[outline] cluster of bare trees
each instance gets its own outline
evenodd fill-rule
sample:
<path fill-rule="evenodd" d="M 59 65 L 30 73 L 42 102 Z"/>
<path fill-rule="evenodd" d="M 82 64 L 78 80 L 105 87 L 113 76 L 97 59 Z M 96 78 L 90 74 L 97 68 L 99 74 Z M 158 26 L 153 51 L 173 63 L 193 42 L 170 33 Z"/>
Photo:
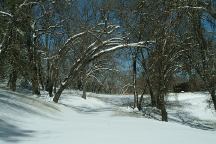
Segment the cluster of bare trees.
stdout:
<path fill-rule="evenodd" d="M 122 2 L 123 7 L 120 15 L 123 21 L 123 27 L 129 31 L 129 37 L 131 41 L 155 40 L 156 41 L 144 49 L 140 49 L 136 50 L 131 54 L 133 58 L 133 74 L 134 96 L 134 107 L 141 109 L 141 106 L 143 98 L 142 91 L 141 94 L 140 100 L 138 99 L 136 77 L 137 79 L 137 67 L 141 67 L 143 71 L 144 83 L 143 93 L 147 88 L 151 98 L 151 105 L 161 110 L 162 120 L 167 121 L 167 115 L 164 98 L 167 93 L 173 85 L 173 81 L 175 80 L 175 76 L 180 72 L 186 72 L 189 80 L 193 79 L 193 75 L 199 75 L 205 84 L 205 89 L 208 90 L 211 95 L 212 100 L 215 107 L 215 63 L 215 33 L 213 32 L 215 28 L 215 15 L 216 3 L 210 0 L 208 1 L 197 0 L 187 1 L 165 1 L 161 0 L 153 1 L 143 0 L 134 2 L 126 1 Z M 211 25 L 211 29 L 208 28 L 209 23 Z"/>
<path fill-rule="evenodd" d="M 129 85 L 134 93 L 134 108 L 142 109 L 143 95 L 148 92 L 151 97 L 151 105 L 160 109 L 163 121 L 168 121 L 165 100 L 164 98 L 172 86 L 176 75 L 180 72 L 186 73 L 190 82 L 194 75 L 198 75 L 205 85 L 205 89 L 209 91 L 216 110 L 216 64 L 215 33 L 214 29 L 216 14 L 216 3 L 212 0 L 186 0 L 182 1 L 168 0 L 90 0 L 77 1 L 63 0 L 62 1 L 54 0 L 0 0 L 0 79 L 8 79 L 8 87 L 15 92 L 17 83 L 20 80 L 31 85 L 33 94 L 39 95 L 41 89 L 47 90 L 55 102 L 57 103 L 63 91 L 67 88 L 75 88 L 83 90 L 83 98 L 86 98 L 86 91 L 110 93 L 114 93 L 122 91 L 122 87 Z M 120 58 L 117 57 L 124 54 L 131 58 L 126 61 L 131 61 L 131 75 L 124 74 L 118 65 Z M 138 80 L 142 76 L 141 85 L 140 87 Z"/>

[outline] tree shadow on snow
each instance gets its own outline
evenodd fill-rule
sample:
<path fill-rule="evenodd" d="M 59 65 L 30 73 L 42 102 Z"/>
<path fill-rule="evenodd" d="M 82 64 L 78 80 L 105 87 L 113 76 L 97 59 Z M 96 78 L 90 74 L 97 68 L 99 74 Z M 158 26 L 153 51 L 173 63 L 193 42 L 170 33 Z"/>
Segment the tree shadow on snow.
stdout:
<path fill-rule="evenodd" d="M 20 94 L 19 96 L 19 93 L 7 92 L 6 93 L 0 94 L 0 108 L 3 107 L 7 108 L 7 107 L 11 109 L 9 110 L 14 112 L 18 110 L 20 111 L 18 112 L 24 112 L 21 114 L 27 113 L 36 115 L 48 118 L 52 118 L 50 116 L 45 113 L 45 111 L 50 111 L 48 110 L 57 111 L 57 109 L 48 104 L 37 101 L 37 99 L 34 99 Z M 44 106 L 44 111 L 41 111 L 40 108 L 41 110 Z"/>
<path fill-rule="evenodd" d="M 133 104 L 133 99 L 126 96 L 124 97 L 117 97 L 119 96 L 115 97 L 116 96 L 110 97 L 102 97 L 95 95 L 90 94 L 90 95 L 87 96 L 90 97 L 98 99 L 104 102 L 112 105 L 115 106 L 119 107 L 120 106 L 132 106 Z"/>
<path fill-rule="evenodd" d="M 6 142 L 16 143 L 20 141 L 22 137 L 23 138 L 32 137 L 33 133 L 35 133 L 34 131 L 30 130 L 25 130 L 21 129 L 18 127 L 5 121 L 0 119 L 0 139 Z"/>
<path fill-rule="evenodd" d="M 194 116 L 190 113 L 186 111 L 183 110 L 183 108 L 191 105 L 192 104 L 185 102 L 173 101 L 169 101 L 165 103 L 167 104 L 166 105 L 168 113 L 168 120 L 169 122 L 173 122 L 188 126 L 194 128 L 203 130 L 216 131 L 216 121 L 210 120 L 204 120 Z M 160 112 L 161 111 L 156 108 L 154 108 L 150 106 L 146 103 L 144 103 L 144 107 L 142 113 L 143 111 L 143 116 L 146 118 L 158 120 L 160 121 L 161 119 Z"/>
<path fill-rule="evenodd" d="M 172 102 L 167 102 L 167 107 L 168 109 L 172 109 L 172 112 L 169 112 L 168 117 L 169 117 L 169 121 L 171 121 L 183 124 L 184 125 L 190 126 L 190 127 L 204 130 L 208 130 L 215 131 L 216 129 L 216 122 L 212 120 L 204 120 L 192 115 L 191 113 L 181 110 L 184 107 L 190 106 L 191 104 L 186 102 L 182 103 L 183 102 L 179 103 L 178 101 L 174 101 Z M 174 113 L 173 111 L 174 109 Z"/>
<path fill-rule="evenodd" d="M 60 103 L 58 103 L 73 110 L 79 113 L 87 114 L 91 114 L 99 112 L 109 111 L 113 111 L 113 108 L 108 108 L 110 107 L 105 108 L 107 107 L 103 108 L 99 108 L 101 107 L 95 108 L 88 107 L 82 106 L 74 106 Z"/>
<path fill-rule="evenodd" d="M 175 122 L 180 123 L 184 125 L 190 126 L 190 127 L 199 129 L 206 130 L 215 131 L 216 129 L 216 122 L 208 120 L 203 120 L 191 115 L 190 113 L 182 111 L 180 111 L 176 113 L 169 113 L 169 120 Z"/>
<path fill-rule="evenodd" d="M 46 111 L 48 110 L 52 110 L 54 111 L 55 109 L 44 104 L 32 98 L 28 98 L 27 96 L 17 93 L 5 91 L 0 89 L 0 116 L 1 114 L 0 121 L 0 140 L 8 142 L 12 142 L 15 143 L 19 142 L 22 138 L 25 138 L 32 137 L 35 132 L 36 134 L 36 131 L 31 130 L 27 130 L 20 128 L 16 122 L 17 121 L 17 117 L 15 116 L 19 116 L 21 118 L 28 116 L 33 116 L 31 115 L 40 116 L 46 118 L 52 118 L 51 115 L 47 114 Z"/>

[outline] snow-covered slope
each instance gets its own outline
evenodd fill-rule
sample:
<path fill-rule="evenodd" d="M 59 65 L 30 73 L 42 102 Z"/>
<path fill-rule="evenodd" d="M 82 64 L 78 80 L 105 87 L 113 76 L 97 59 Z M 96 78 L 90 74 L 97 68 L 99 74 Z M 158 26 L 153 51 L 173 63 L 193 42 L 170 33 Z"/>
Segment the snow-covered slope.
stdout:
<path fill-rule="evenodd" d="M 168 111 L 171 117 L 171 122 L 167 123 L 145 118 L 139 113 L 134 113 L 140 116 L 134 117 L 129 116 L 133 111 L 125 106 L 123 105 L 131 100 L 130 96 L 121 96 L 99 95 L 89 93 L 87 101 L 80 98 L 80 92 L 76 91 L 65 91 L 59 104 L 54 104 L 44 93 L 42 97 L 38 98 L 35 96 L 11 92 L 0 88 L 0 144 L 16 143 L 25 144 L 88 144 L 129 144 L 133 143 L 140 144 L 204 144 L 214 144 L 216 140 L 216 132 L 214 129 L 208 130 L 203 130 L 196 128 L 191 128 L 190 125 L 183 125 L 177 122 L 178 118 L 175 114 L 179 112 L 183 114 L 185 113 L 193 117 L 204 118 L 200 120 L 215 122 L 215 117 L 214 113 L 206 107 L 206 95 L 201 93 L 197 94 L 189 93 L 181 94 L 177 96 L 170 96 L 168 106 Z M 180 107 L 182 102 L 187 104 L 187 107 Z M 171 107 L 171 105 L 176 104 L 176 99 L 179 99 L 179 105 L 175 105 Z M 126 114 L 123 116 L 120 114 L 121 112 Z"/>

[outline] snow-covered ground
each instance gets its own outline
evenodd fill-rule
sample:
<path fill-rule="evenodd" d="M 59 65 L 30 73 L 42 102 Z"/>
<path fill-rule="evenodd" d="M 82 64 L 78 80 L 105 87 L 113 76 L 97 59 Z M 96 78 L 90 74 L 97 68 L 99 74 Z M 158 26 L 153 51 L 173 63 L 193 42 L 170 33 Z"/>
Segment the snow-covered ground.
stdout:
<path fill-rule="evenodd" d="M 167 104 L 170 121 L 168 123 L 146 118 L 143 113 L 137 112 L 127 107 L 127 104 L 132 100 L 132 96 L 108 95 L 101 95 L 90 93 L 88 93 L 87 101 L 80 98 L 81 92 L 77 91 L 65 91 L 58 105 L 51 101 L 45 93 L 39 98 L 26 93 L 14 93 L 0 88 L 0 144 L 16 143 L 25 144 L 111 144 L 132 144 L 130 143 L 142 144 L 214 144 L 216 140 L 216 116 L 214 111 L 207 105 L 208 94 L 202 93 L 192 93 L 170 94 Z"/>

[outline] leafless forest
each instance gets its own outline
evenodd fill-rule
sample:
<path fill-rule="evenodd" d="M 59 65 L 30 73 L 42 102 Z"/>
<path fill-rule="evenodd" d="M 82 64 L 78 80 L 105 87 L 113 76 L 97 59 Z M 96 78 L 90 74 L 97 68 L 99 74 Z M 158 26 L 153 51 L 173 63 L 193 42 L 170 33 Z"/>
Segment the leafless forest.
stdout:
<path fill-rule="evenodd" d="M 50 97 L 53 97 L 53 101 L 57 103 L 61 97 L 62 92 L 66 89 L 77 89 L 83 91 L 83 98 L 86 99 L 86 92 L 102 93 L 109 94 L 134 94 L 134 99 L 133 108 L 142 109 L 143 99 L 143 94 L 149 94 L 151 99 L 150 105 L 160 110 L 163 121 L 168 121 L 166 108 L 165 97 L 169 92 L 196 91 L 208 91 L 211 96 L 210 102 L 216 110 L 216 25 L 216 0 L 0 0 L 0 83 L 6 83 L 10 90 L 15 91 L 20 87 L 30 90 L 36 95 L 40 95 L 40 91 L 48 91 Z"/>

